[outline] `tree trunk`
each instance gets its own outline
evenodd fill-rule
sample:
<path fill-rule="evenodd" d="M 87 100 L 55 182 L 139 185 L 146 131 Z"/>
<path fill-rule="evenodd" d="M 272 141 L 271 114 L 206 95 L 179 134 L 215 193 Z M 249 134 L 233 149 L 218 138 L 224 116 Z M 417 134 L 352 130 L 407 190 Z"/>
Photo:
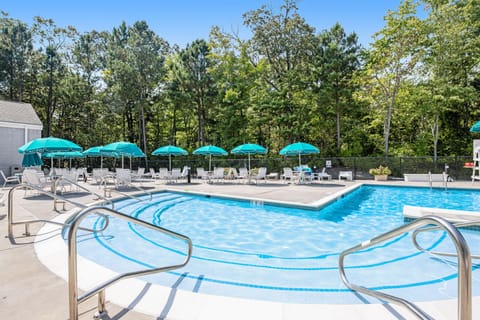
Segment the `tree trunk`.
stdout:
<path fill-rule="evenodd" d="M 437 115 L 435 115 L 434 119 L 434 123 L 432 128 L 432 132 L 434 149 L 434 162 L 436 165 L 437 159 L 437 152 L 438 144 L 439 126 L 439 116 Z"/>
<path fill-rule="evenodd" d="M 336 122 L 337 140 L 337 151 L 340 151 L 341 145 L 341 141 L 340 130 L 341 132 L 340 125 L 340 117 L 339 102 L 338 93 L 336 90 L 335 95 L 335 104 L 336 118 Z"/>
<path fill-rule="evenodd" d="M 400 81 L 398 73 L 398 69 L 397 71 L 396 79 L 395 81 L 393 89 L 387 112 L 387 116 L 385 122 L 384 138 L 385 146 L 385 157 L 388 158 L 389 154 L 389 137 L 391 125 L 391 120 L 393 112 L 394 105 L 396 97 L 396 94 L 398 90 L 400 85 Z"/>

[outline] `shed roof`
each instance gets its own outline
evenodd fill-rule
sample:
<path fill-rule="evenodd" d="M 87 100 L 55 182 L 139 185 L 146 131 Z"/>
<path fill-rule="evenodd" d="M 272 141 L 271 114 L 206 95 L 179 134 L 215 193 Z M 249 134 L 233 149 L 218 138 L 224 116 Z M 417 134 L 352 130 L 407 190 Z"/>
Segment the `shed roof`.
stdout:
<path fill-rule="evenodd" d="M 9 122 L 25 124 L 30 124 L 43 126 L 39 118 L 37 114 L 31 104 L 27 103 L 14 102 L 8 101 L 0 100 L 0 121 L 5 122 Z"/>

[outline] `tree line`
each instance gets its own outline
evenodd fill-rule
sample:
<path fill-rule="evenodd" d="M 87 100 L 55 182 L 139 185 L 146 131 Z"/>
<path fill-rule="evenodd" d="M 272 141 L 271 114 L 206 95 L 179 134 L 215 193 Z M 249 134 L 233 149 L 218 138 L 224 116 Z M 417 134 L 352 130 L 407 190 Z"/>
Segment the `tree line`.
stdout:
<path fill-rule="evenodd" d="M 135 142 L 148 154 L 161 145 L 172 144 L 191 150 L 206 144 L 216 144 L 228 150 L 242 143 L 259 143 L 275 153 L 290 142 L 303 141 L 316 145 L 325 156 L 413 155 L 471 155 L 472 136 L 468 128 L 480 118 L 480 2 L 476 0 L 402 0 L 397 9 L 385 13 L 383 28 L 374 34 L 368 49 L 361 46 L 354 32 L 348 34 L 338 22 L 327 30 L 316 31 L 299 13 L 296 0 L 286 0 L 279 8 L 261 7 L 243 14 L 243 23 L 251 32 L 251 37 L 246 39 L 212 26 L 208 39 L 198 39 L 181 48 L 164 40 L 143 21 L 128 25 L 124 22 L 110 31 L 79 32 L 72 26 L 60 27 L 51 19 L 36 17 L 31 24 L 11 18 L 3 11 L 0 16 L 0 99 L 32 103 L 44 125 L 42 135 L 69 138 L 86 148 L 119 140 Z"/>

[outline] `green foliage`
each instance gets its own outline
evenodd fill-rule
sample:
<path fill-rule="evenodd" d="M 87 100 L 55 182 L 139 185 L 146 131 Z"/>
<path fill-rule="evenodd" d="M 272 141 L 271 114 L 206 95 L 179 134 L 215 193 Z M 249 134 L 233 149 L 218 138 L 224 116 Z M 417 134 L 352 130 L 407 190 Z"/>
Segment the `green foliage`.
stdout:
<path fill-rule="evenodd" d="M 355 33 L 347 33 L 339 23 L 319 33 L 298 13 L 297 1 L 287 0 L 277 9 L 263 6 L 243 14 L 245 26 L 251 31 L 251 37 L 242 40 L 237 34 L 224 32 L 213 26 L 208 40 L 198 39 L 182 48 L 168 44 L 142 20 L 128 26 L 124 21 L 110 31 L 91 31 L 79 35 L 73 27 L 58 27 L 52 19 L 36 18 L 31 25 L 8 17 L 4 12 L 0 17 L 0 98 L 32 103 L 44 124 L 44 135 L 55 135 L 73 139 L 84 147 L 104 144 L 117 140 L 137 142 L 147 154 L 162 144 L 177 144 L 191 151 L 204 144 L 222 145 L 226 150 L 247 142 L 263 144 L 273 155 L 289 142 L 308 141 L 320 148 L 323 156 L 405 155 L 449 155 L 470 154 L 472 134 L 467 129 L 480 118 L 480 2 L 476 0 L 445 1 L 419 0 L 403 0 L 397 9 L 386 13 L 384 26 L 376 34 L 369 48 L 360 48 Z M 424 5 L 425 18 L 415 12 L 420 5 Z"/>
<path fill-rule="evenodd" d="M 369 173 L 372 175 L 389 175 L 392 173 L 389 167 L 380 165 L 379 167 L 375 168 L 373 168 L 369 169 Z"/>

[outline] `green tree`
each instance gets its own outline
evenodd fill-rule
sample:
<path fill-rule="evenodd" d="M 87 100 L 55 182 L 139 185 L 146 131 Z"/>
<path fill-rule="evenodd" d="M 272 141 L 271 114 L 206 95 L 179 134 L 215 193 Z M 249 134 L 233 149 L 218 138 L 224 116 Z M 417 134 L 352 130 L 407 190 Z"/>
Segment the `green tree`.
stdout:
<path fill-rule="evenodd" d="M 221 32 L 219 28 L 215 27 L 210 31 L 210 44 L 211 48 L 210 57 L 212 61 L 212 66 L 210 72 L 216 84 L 217 96 L 217 101 L 214 105 L 215 109 L 213 117 L 214 125 L 211 130 L 210 142 L 216 144 L 220 144 L 227 148 L 232 148 L 237 145 L 244 143 L 253 139 L 248 134 L 247 129 L 250 125 L 248 109 L 250 105 L 250 93 L 255 87 L 256 74 L 254 69 L 248 58 L 245 41 L 243 41 L 236 36 Z"/>
<path fill-rule="evenodd" d="M 14 101 L 23 101 L 24 97 L 24 90 L 26 74 L 28 71 L 30 60 L 33 53 L 32 34 L 31 29 L 24 23 L 18 20 L 9 18 L 5 13 L 1 12 L 0 22 L 0 95 Z"/>
<path fill-rule="evenodd" d="M 214 95 L 213 87 L 214 85 L 211 75 L 207 72 L 211 65 L 209 57 L 209 48 L 205 40 L 197 40 L 187 45 L 186 48 L 179 53 L 179 57 L 182 64 L 181 83 L 192 104 L 195 108 L 197 119 L 198 130 L 197 141 L 199 145 L 204 145 L 207 140 L 207 122 L 209 119 L 209 110 L 211 106 Z"/>
<path fill-rule="evenodd" d="M 104 74 L 110 96 L 110 101 L 117 110 L 121 111 L 123 116 L 122 125 L 124 139 L 140 142 L 145 152 L 147 152 L 146 116 L 149 108 L 152 104 L 151 98 L 159 88 L 162 77 L 164 59 L 169 50 L 168 44 L 153 32 L 144 21 L 140 21 L 128 28 L 124 21 L 118 28 L 114 28 L 108 43 L 107 68 Z"/>
<path fill-rule="evenodd" d="M 472 123 L 477 120 L 480 100 L 479 90 L 480 38 L 480 2 L 476 0 L 463 0 L 459 1 L 424 1 L 430 9 L 427 21 L 429 33 L 428 49 L 425 53 L 422 63 L 423 72 L 434 92 L 435 100 L 443 111 L 438 115 L 444 127 L 444 138 L 450 141 L 445 146 L 443 151 L 454 154 L 463 152 L 471 148 L 468 134 L 468 130 Z"/>
<path fill-rule="evenodd" d="M 72 72 L 84 81 L 76 81 L 78 86 L 74 90 L 79 91 L 81 95 L 78 101 L 77 110 L 83 121 L 79 121 L 79 126 L 82 130 L 78 133 L 84 138 L 83 142 L 85 146 L 99 145 L 104 142 L 97 140 L 100 136 L 96 129 L 101 126 L 98 122 L 102 117 L 102 102 L 100 98 L 100 89 L 102 86 L 101 72 L 105 69 L 105 62 L 107 34 L 103 32 L 92 31 L 81 34 L 74 43 L 72 53 L 72 59 L 73 63 Z"/>
<path fill-rule="evenodd" d="M 389 143 L 392 119 L 397 101 L 397 95 L 405 79 L 414 76 L 414 71 L 420 58 L 421 47 L 425 40 L 425 30 L 424 23 L 420 20 L 416 14 L 417 3 L 411 0 L 406 0 L 401 2 L 399 8 L 395 11 L 389 11 L 385 17 L 386 24 L 380 31 L 375 34 L 374 40 L 368 53 L 366 68 L 367 80 L 371 86 L 369 89 L 373 98 L 372 105 L 377 109 L 383 113 L 384 128 L 383 132 L 384 150 L 385 156 L 388 157 L 389 153 Z"/>
<path fill-rule="evenodd" d="M 41 47 L 39 50 L 44 58 L 40 75 L 40 83 L 43 89 L 39 92 L 37 103 L 42 107 L 43 111 L 40 115 L 44 117 L 44 136 L 51 136 L 53 131 L 53 123 L 58 105 L 59 84 L 67 71 L 66 57 L 68 46 L 76 33 L 76 31 L 73 27 L 61 28 L 57 26 L 53 20 L 36 17 L 33 28 L 38 36 L 38 40 Z"/>
<path fill-rule="evenodd" d="M 256 112 L 263 118 L 266 129 L 275 140 L 283 140 L 279 144 L 307 139 L 310 129 L 309 122 L 311 107 L 311 101 L 309 95 L 312 64 L 317 41 L 312 27 L 297 13 L 298 9 L 295 1 L 286 0 L 277 13 L 265 6 L 244 14 L 244 24 L 252 30 L 253 37 L 247 41 L 249 60 L 256 69 L 259 81 L 254 98 Z"/>
<path fill-rule="evenodd" d="M 319 34 L 319 43 L 317 67 L 318 71 L 319 95 L 319 105 L 331 107 L 335 115 L 336 131 L 336 142 L 337 152 L 339 152 L 341 147 L 341 119 L 344 113 L 349 111 L 350 107 L 354 105 L 353 96 L 356 87 L 352 79 L 354 74 L 359 67 L 359 53 L 360 47 L 356 34 L 352 33 L 347 36 L 342 26 L 337 22 L 332 28 Z"/>

